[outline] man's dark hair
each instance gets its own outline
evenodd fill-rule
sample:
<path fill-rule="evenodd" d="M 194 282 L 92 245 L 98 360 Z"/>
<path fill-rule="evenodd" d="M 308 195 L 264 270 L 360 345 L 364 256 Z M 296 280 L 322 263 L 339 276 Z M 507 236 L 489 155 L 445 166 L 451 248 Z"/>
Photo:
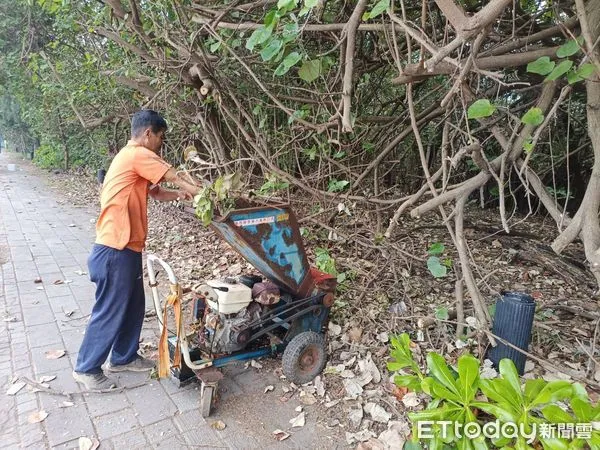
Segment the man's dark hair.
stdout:
<path fill-rule="evenodd" d="M 161 131 L 166 131 L 168 128 L 166 121 L 158 112 L 151 110 L 140 110 L 133 115 L 131 125 L 131 133 L 132 137 L 138 137 L 146 128 L 151 128 L 153 133 L 157 133 Z"/>

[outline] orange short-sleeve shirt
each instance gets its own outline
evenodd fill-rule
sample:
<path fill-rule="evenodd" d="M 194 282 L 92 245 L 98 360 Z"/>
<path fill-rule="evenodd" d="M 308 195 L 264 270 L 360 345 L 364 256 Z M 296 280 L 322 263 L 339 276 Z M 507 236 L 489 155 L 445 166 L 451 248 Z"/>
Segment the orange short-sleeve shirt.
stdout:
<path fill-rule="evenodd" d="M 120 250 L 128 248 L 134 251 L 141 252 L 145 246 L 147 231 L 147 200 L 150 185 L 158 183 L 171 166 L 152 151 L 129 140 L 127 145 L 115 156 L 106 174 L 101 194 L 101 212 L 96 225 L 96 243 L 108 246 Z"/>

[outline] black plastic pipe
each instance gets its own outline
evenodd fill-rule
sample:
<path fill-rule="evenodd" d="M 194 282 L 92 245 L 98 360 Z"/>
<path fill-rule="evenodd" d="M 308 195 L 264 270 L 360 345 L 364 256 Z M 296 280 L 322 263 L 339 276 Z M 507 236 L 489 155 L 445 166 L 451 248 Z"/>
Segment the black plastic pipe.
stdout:
<path fill-rule="evenodd" d="M 519 292 L 503 292 L 501 298 L 497 301 L 495 314 L 493 324 L 493 334 L 521 349 L 527 352 L 530 341 L 535 310 L 535 304 L 534 300 L 530 295 Z M 489 358 L 497 368 L 500 361 L 505 358 L 511 359 L 514 363 L 520 375 L 524 373 L 525 364 L 527 359 L 525 355 L 517 350 L 497 340 L 498 345 L 490 350 Z"/>

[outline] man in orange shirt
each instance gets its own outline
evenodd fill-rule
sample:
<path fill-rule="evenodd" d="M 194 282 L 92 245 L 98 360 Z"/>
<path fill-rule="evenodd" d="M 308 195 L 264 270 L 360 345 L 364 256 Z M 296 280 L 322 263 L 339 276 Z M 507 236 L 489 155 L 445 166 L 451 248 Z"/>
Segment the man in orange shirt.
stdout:
<path fill-rule="evenodd" d="M 96 285 L 96 300 L 79 353 L 73 377 L 90 390 L 110 389 L 117 386 L 101 370 L 110 352 L 110 360 L 105 367 L 106 372 L 135 371 L 148 371 L 154 367 L 154 363 L 138 355 L 139 341 L 145 310 L 145 301 L 142 270 L 142 254 L 147 234 L 147 201 L 148 195 L 159 201 L 170 201 L 178 199 L 192 199 L 199 191 L 199 187 L 183 180 L 170 165 L 158 156 L 167 128 L 165 120 L 155 111 L 143 110 L 134 114 L 131 127 L 131 139 L 115 157 L 106 175 L 101 195 L 101 212 L 96 225 L 96 240 L 88 261 L 90 278 Z M 163 181 L 174 183 L 180 190 L 166 190 L 157 185 Z"/>

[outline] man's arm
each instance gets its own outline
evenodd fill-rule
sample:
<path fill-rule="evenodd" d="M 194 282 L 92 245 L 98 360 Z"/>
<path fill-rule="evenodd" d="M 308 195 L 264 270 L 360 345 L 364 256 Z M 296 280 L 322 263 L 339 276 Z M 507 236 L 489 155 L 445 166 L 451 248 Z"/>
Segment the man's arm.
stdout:
<path fill-rule="evenodd" d="M 161 188 L 157 186 L 149 192 L 151 197 L 159 201 L 171 201 L 181 199 L 191 200 L 196 195 L 200 192 L 201 188 L 185 180 L 176 173 L 175 169 L 169 168 L 163 177 L 161 181 L 169 182 L 179 187 L 181 190 L 169 190 Z"/>
<path fill-rule="evenodd" d="M 177 186 L 184 191 L 187 192 L 193 196 L 197 195 L 201 191 L 201 186 L 196 185 L 189 182 L 180 177 L 174 169 L 170 168 L 165 174 L 162 181 L 169 182 Z"/>

